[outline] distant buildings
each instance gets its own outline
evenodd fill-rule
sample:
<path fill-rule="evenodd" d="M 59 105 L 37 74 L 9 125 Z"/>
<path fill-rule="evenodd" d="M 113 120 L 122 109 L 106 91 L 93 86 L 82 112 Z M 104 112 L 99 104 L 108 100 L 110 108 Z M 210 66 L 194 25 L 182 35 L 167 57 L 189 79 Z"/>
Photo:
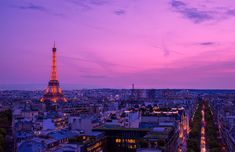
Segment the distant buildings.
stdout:
<path fill-rule="evenodd" d="M 131 94 L 132 90 L 119 89 L 92 89 L 90 90 L 84 90 L 64 91 L 70 102 L 39 102 L 35 98 L 39 99 L 43 92 L 36 91 L 16 91 L 15 95 L 13 91 L 4 91 L 0 93 L 0 103 L 2 108 L 11 107 L 13 114 L 12 134 L 15 140 L 15 146 L 18 151 L 47 152 L 61 152 L 65 151 L 78 152 L 116 152 L 144 152 L 152 151 L 163 152 L 173 152 L 186 149 L 186 140 L 190 129 L 190 121 L 194 114 L 198 96 L 207 96 L 213 110 L 213 114 L 216 115 L 221 134 L 221 145 L 228 148 L 231 151 L 234 147 L 234 104 L 233 97 L 217 95 L 208 93 L 202 94 L 202 92 L 182 90 L 156 90 L 134 89 L 136 101 L 132 100 Z"/>

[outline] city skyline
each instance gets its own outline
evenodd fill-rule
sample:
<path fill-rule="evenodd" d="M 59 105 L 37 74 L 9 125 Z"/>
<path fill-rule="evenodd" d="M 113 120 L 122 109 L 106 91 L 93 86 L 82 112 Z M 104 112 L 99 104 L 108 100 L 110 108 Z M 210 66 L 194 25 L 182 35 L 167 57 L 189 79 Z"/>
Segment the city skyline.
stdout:
<path fill-rule="evenodd" d="M 235 20 L 235 3 L 228 0 L 222 1 L 200 0 L 196 2 L 188 2 L 183 0 L 155 1 L 127 0 L 123 1 L 111 0 L 87 0 L 83 1 L 77 0 L 47 1 L 43 2 L 39 1 L 32 2 L 28 0 L 20 1 L 12 1 L 2 0 L 0 4 L 1 13 L 0 18 L 1 23 L 0 27 L 1 31 L 0 40 L 1 51 L 0 64 L 0 89 L 44 89 L 49 77 L 51 61 L 50 51 L 55 39 L 58 50 L 58 75 L 63 88 L 68 89 L 91 88 L 130 88 L 133 82 L 137 88 L 146 88 L 225 89 L 235 89 L 235 84 L 235 41 L 235 30 L 232 25 Z"/>

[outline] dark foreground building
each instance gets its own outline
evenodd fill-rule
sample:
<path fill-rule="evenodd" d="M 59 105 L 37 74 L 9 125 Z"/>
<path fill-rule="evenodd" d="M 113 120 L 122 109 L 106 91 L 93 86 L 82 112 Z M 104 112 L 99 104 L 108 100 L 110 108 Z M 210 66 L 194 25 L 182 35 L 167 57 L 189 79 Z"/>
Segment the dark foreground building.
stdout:
<path fill-rule="evenodd" d="M 100 131 L 105 133 L 106 139 L 106 144 L 104 148 L 104 152 L 136 152 L 136 149 L 140 147 L 141 146 L 143 142 L 142 140 L 146 134 L 151 130 L 147 129 L 131 128 L 129 128 L 113 127 L 115 128 L 101 127 L 99 128 L 94 129 L 94 131 Z"/>

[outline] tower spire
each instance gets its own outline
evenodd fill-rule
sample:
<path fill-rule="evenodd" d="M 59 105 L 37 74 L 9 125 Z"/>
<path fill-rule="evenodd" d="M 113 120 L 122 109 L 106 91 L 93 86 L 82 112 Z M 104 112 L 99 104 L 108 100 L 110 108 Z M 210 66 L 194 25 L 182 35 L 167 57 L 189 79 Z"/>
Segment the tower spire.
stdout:
<path fill-rule="evenodd" d="M 52 48 L 56 48 L 55 45 L 55 39 L 54 41 L 54 47 Z"/>
<path fill-rule="evenodd" d="M 51 76 L 51 80 L 57 80 L 57 76 L 56 63 L 56 54 L 55 41 L 54 43 L 54 48 L 52 50 L 52 54 L 53 52 L 52 57 L 52 67 Z"/>

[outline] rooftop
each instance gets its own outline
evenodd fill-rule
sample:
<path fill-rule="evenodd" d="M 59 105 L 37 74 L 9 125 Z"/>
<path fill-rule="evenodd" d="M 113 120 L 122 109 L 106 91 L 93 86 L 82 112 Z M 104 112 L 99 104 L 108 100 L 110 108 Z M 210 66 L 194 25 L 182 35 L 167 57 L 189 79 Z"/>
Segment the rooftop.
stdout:
<path fill-rule="evenodd" d="M 22 143 L 21 143 L 18 148 L 18 152 L 38 152 L 43 151 L 44 147 L 45 148 L 43 144 L 39 142 L 33 141 L 26 141 Z"/>
<path fill-rule="evenodd" d="M 157 128 L 153 128 L 153 130 L 147 134 L 144 138 L 151 139 L 168 139 L 170 136 L 174 129 L 173 127 L 155 127 Z"/>
<path fill-rule="evenodd" d="M 77 132 L 72 131 L 60 130 L 62 131 L 57 131 L 49 133 L 48 136 L 49 136 L 57 140 L 60 140 L 66 138 L 71 138 L 79 135 L 79 133 Z"/>
<path fill-rule="evenodd" d="M 105 130 L 116 130 L 131 131 L 149 131 L 152 129 L 138 128 L 127 128 L 116 125 L 103 125 L 103 126 L 92 129 L 95 130 L 96 132 L 96 130 L 100 131 L 100 130 L 104 131 Z"/>

